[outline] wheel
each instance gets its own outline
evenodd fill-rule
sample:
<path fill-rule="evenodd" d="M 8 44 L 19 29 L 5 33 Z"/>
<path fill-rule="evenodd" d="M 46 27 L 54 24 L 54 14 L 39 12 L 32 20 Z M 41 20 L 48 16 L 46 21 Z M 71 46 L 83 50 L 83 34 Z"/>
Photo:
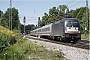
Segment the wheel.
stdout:
<path fill-rule="evenodd" d="M 66 43 L 67 41 L 67 39 L 65 38 L 63 38 L 63 42 Z"/>
<path fill-rule="evenodd" d="M 55 36 L 51 37 L 54 39 L 52 40 L 56 40 L 56 37 Z"/>
<path fill-rule="evenodd" d="M 79 43 L 80 41 L 80 39 L 74 39 L 75 44 L 76 43 Z"/>
<path fill-rule="evenodd" d="M 62 41 L 62 37 L 58 37 L 58 40 L 61 41 Z"/>

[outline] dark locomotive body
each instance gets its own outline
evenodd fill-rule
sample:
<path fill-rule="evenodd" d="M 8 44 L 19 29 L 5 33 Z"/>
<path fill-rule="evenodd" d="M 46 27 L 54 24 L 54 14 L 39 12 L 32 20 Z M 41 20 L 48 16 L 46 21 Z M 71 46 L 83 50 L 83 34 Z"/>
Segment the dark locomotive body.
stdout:
<path fill-rule="evenodd" d="M 31 35 L 42 37 L 40 36 L 46 36 L 53 39 L 63 41 L 72 41 L 76 42 L 81 39 L 80 29 L 80 25 L 79 21 L 75 18 L 65 18 L 63 19 L 48 25 L 44 26 L 40 28 L 34 29 L 36 30 L 31 31 Z"/>
<path fill-rule="evenodd" d="M 81 39 L 80 28 L 80 24 L 78 20 L 74 18 L 65 18 L 63 19 L 58 21 L 52 24 L 52 36 L 55 36 L 53 37 L 61 41 L 63 40 L 66 41 L 71 41 L 72 40 L 76 42 Z"/>

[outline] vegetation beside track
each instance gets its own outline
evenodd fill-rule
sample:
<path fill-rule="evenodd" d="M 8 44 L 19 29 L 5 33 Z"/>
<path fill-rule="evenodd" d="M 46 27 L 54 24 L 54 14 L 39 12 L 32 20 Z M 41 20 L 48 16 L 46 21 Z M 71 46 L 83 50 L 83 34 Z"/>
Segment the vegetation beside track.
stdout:
<path fill-rule="evenodd" d="M 64 57 L 63 57 L 61 52 L 55 52 L 46 50 L 43 46 L 38 46 L 34 44 L 31 42 L 30 42 L 26 39 L 21 37 L 21 33 L 20 35 L 15 29 L 14 32 L 9 30 L 10 29 L 3 28 L 5 27 L 0 26 L 0 60 L 30 60 L 28 59 L 33 60 L 31 59 L 36 60 L 42 59 L 46 60 L 50 59 L 53 60 L 54 58 L 54 60 L 58 59 L 59 60 L 59 59 L 64 60 Z"/>
<path fill-rule="evenodd" d="M 90 38 L 89 34 L 84 35 L 86 34 L 81 34 L 81 40 L 84 39 L 85 40 L 89 40 L 89 36 Z"/>

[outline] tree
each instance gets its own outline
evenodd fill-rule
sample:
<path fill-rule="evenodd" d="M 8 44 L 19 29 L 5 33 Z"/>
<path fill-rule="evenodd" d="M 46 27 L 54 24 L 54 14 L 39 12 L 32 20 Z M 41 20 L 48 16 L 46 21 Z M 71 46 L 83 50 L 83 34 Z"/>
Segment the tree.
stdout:
<path fill-rule="evenodd" d="M 5 19 L 3 11 L 0 10 L 0 25 L 6 27 L 8 27 L 8 23 L 6 21 L 6 17 Z"/>
<path fill-rule="evenodd" d="M 2 17 L 3 13 L 4 12 L 0 10 L 0 19 Z"/>
<path fill-rule="evenodd" d="M 59 19 L 61 19 L 64 18 L 66 13 L 69 12 L 69 10 L 66 5 L 60 5 L 58 6 L 59 13 L 58 14 L 60 18 Z M 66 10 L 67 10 L 67 11 Z M 66 12 L 65 11 L 66 11 Z"/>
<path fill-rule="evenodd" d="M 18 29 L 18 24 L 20 23 L 19 20 L 18 14 L 19 14 L 18 10 L 14 8 L 12 8 L 12 29 Z M 9 26 L 9 13 L 11 9 L 9 8 L 8 8 L 4 15 L 4 17 L 7 24 L 8 22 L 8 28 Z"/>
<path fill-rule="evenodd" d="M 29 32 L 33 30 L 36 29 L 36 26 L 32 24 L 31 25 L 29 24 L 27 25 L 25 25 L 25 33 L 27 34 L 31 33 Z M 23 35 L 24 31 L 24 27 L 23 29 L 24 25 L 22 23 L 21 25 L 21 32 Z"/>
<path fill-rule="evenodd" d="M 48 24 L 48 15 L 45 11 L 43 18 L 42 16 L 42 22 L 44 22 L 43 26 L 44 25 Z"/>
<path fill-rule="evenodd" d="M 40 26 L 43 26 L 47 24 L 49 24 L 61 19 L 60 20 L 65 17 L 65 15 L 66 13 L 69 13 L 69 9 L 68 10 L 66 5 L 59 5 L 59 7 L 57 8 L 56 7 L 53 7 L 49 9 L 49 13 L 47 14 L 45 11 L 44 16 L 42 18 L 41 22 L 39 23 L 40 24 Z M 66 10 L 67 10 L 67 11 Z M 66 12 L 65 11 L 66 11 Z"/>

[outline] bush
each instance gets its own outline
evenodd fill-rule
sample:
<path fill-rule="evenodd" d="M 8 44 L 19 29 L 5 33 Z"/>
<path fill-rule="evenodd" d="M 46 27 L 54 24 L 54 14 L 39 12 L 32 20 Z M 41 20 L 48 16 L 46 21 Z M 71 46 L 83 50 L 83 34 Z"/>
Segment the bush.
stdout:
<path fill-rule="evenodd" d="M 17 41 L 15 37 L 13 36 L 8 35 L 3 33 L 0 33 L 0 52 L 4 51 L 5 48 L 16 43 Z"/>
<path fill-rule="evenodd" d="M 26 39 L 23 39 L 20 34 L 20 32 L 19 34 L 17 30 L 14 30 L 14 32 L 7 29 L 1 26 L 0 27 L 0 60 L 27 60 L 25 58 L 28 53 L 29 53 L 29 54 L 33 52 L 33 50 L 31 46 L 30 48 L 30 43 L 27 42 Z"/>

